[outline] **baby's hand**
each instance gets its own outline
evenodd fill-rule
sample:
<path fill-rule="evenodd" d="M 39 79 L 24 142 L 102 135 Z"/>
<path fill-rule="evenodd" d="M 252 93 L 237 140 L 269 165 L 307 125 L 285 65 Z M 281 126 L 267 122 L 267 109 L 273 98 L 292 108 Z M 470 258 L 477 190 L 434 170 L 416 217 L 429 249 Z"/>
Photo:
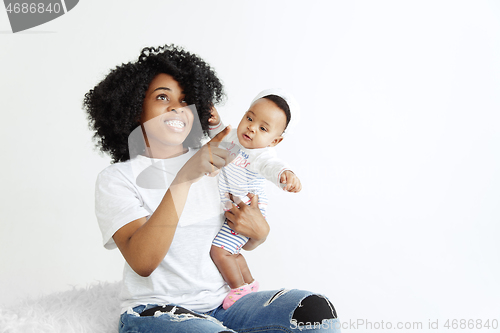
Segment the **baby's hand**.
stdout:
<path fill-rule="evenodd" d="M 213 106 L 211 110 L 211 116 L 208 120 L 209 124 L 209 126 L 213 127 L 218 125 L 220 122 L 220 117 L 218 113 L 218 112 L 214 106 Z"/>
<path fill-rule="evenodd" d="M 283 190 L 290 192 L 296 193 L 300 192 L 301 188 L 302 188 L 301 183 L 298 177 L 292 172 L 288 170 L 282 173 L 280 177 L 280 183 L 285 185 L 283 188 Z"/>

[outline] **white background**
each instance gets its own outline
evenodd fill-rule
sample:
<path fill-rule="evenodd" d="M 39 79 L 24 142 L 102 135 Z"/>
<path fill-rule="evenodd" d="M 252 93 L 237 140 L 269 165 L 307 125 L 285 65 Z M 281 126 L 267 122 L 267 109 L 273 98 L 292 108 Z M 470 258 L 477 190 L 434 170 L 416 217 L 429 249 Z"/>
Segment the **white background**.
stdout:
<path fill-rule="evenodd" d="M 500 319 L 500 130 L 500 2 L 494 1 L 112 1 L 82 0 L 72 11 L 55 20 L 25 32 L 11 34 L 6 11 L 0 9 L 0 110 L 2 115 L 0 181 L 0 307 L 23 299 L 101 281 L 120 280 L 123 260 L 118 250 L 105 251 L 94 214 L 93 190 L 97 173 L 109 164 L 110 159 L 94 150 L 82 105 L 83 95 L 103 78 L 112 67 L 136 59 L 142 47 L 174 43 L 198 54 L 215 68 L 227 91 L 227 102 L 218 108 L 227 123 L 236 124 L 253 97 L 263 88 L 282 87 L 294 93 L 304 112 L 297 131 L 278 146 L 279 155 L 295 166 L 305 189 L 299 194 L 287 194 L 271 187 L 270 223 L 272 231 L 266 243 L 247 255 L 250 267 L 264 289 L 291 287 L 307 289 L 326 294 L 335 305 L 342 321 L 422 322 L 425 329 L 429 320 L 464 319 Z"/>

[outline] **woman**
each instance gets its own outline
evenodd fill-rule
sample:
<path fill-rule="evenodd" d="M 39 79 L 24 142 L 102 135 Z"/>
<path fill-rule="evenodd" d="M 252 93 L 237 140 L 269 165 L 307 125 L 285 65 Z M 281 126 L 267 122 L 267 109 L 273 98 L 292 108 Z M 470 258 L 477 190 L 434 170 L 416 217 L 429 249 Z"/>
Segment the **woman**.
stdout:
<path fill-rule="evenodd" d="M 126 261 L 123 275 L 122 308 L 119 332 L 201 332 L 304 331 L 319 327 L 325 331 L 334 332 L 337 323 L 335 309 L 326 298 L 305 291 L 285 290 L 253 293 L 244 297 L 228 310 L 222 309 L 221 303 L 229 290 L 209 255 L 212 240 L 223 223 L 223 217 L 218 198 L 216 172 L 230 162 L 227 151 L 217 146 L 230 129 L 224 130 L 208 143 L 200 148 L 202 136 L 207 133 L 212 105 L 221 101 L 223 94 L 222 85 L 209 65 L 197 56 L 174 46 L 166 46 L 159 48 L 145 48 L 137 61 L 119 66 L 85 96 L 84 105 L 101 151 L 111 154 L 114 163 L 100 173 L 96 185 L 96 212 L 106 249 L 118 247 Z M 253 195 L 251 205 L 234 206 L 224 215 L 233 223 L 235 231 L 250 238 L 244 249 L 252 250 L 264 242 L 269 232 L 269 227 L 258 207 L 258 197 Z"/>

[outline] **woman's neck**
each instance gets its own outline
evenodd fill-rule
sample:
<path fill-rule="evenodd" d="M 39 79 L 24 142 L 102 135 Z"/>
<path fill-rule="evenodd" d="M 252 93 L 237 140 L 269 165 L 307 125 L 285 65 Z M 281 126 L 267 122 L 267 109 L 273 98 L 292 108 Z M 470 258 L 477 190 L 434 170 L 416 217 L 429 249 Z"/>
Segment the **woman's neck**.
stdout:
<path fill-rule="evenodd" d="M 166 146 L 161 147 L 161 148 L 153 146 L 150 146 L 146 147 L 145 156 L 150 157 L 148 158 L 163 159 L 173 158 L 184 154 L 188 152 L 189 150 L 190 149 L 184 147 L 181 145 L 173 147 L 171 146 L 164 147 Z"/>

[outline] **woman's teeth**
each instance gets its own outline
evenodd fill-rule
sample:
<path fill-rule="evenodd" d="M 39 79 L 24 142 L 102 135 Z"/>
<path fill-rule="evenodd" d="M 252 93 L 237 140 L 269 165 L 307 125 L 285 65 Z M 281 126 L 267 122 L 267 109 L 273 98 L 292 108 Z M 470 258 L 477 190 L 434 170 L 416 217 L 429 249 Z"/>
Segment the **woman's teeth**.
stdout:
<path fill-rule="evenodd" d="M 172 127 L 181 129 L 185 127 L 185 125 L 182 121 L 176 120 L 168 120 L 170 121 L 166 121 L 165 124 Z"/>

